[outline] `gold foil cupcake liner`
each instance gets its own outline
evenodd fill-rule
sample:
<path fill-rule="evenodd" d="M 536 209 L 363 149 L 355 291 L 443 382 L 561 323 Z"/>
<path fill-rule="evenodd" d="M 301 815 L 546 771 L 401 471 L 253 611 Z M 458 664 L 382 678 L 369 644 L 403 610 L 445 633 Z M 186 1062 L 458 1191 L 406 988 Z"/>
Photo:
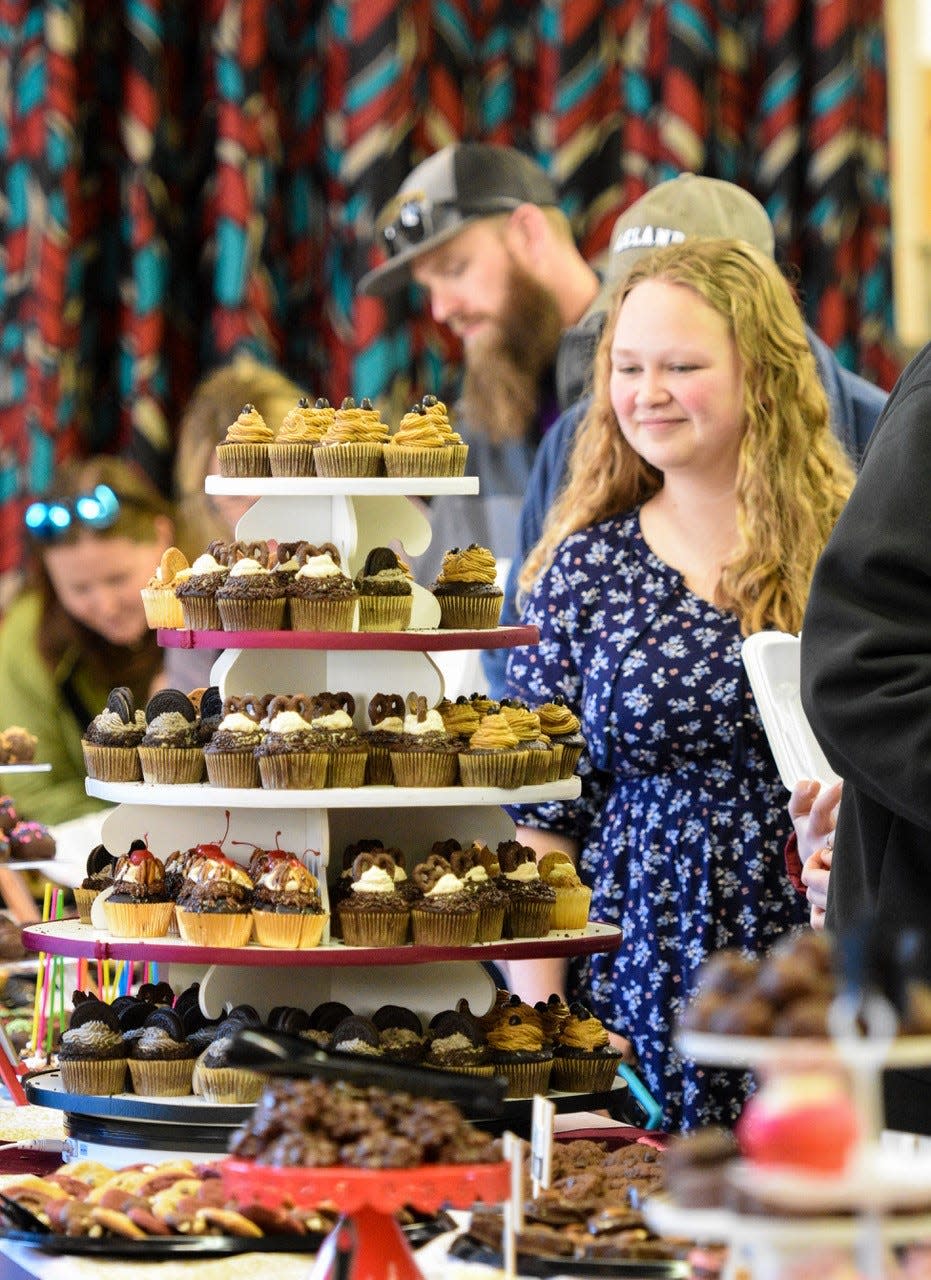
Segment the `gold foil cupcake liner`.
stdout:
<path fill-rule="evenodd" d="M 264 789 L 321 789 L 325 788 L 328 765 L 328 752 L 323 747 L 320 751 L 284 753 L 273 755 L 259 756 L 258 761 L 261 784 Z"/>
<path fill-rule="evenodd" d="M 387 747 L 376 745 L 369 738 L 369 750 L 367 760 L 366 781 L 367 785 L 394 785 L 394 774 L 392 768 L 390 754 Z"/>
<path fill-rule="evenodd" d="M 99 780 L 125 782 L 140 781 L 143 775 L 137 747 L 113 746 L 82 742 L 82 747 L 86 772 L 89 777 Z"/>
<path fill-rule="evenodd" d="M 315 465 L 318 476 L 333 478 L 376 477 L 384 474 L 383 444 L 378 443 L 343 443 L 330 445 L 318 445 L 315 455 Z"/>
<path fill-rule="evenodd" d="M 269 444 L 268 448 L 271 476 L 276 477 L 313 477 L 316 473 L 314 457 L 316 445 L 308 441 Z"/>
<path fill-rule="evenodd" d="M 359 599 L 359 630 L 393 632 L 405 630 L 410 626 L 413 599 L 412 595 L 398 596 L 361 595 Z"/>
<path fill-rule="evenodd" d="M 589 911 L 592 895 L 592 889 L 583 886 L 579 888 L 556 888 L 556 901 L 553 907 L 550 928 L 555 929 L 580 930 L 587 928 Z"/>
<path fill-rule="evenodd" d="M 310 949 L 319 945 L 329 916 L 325 913 L 282 913 L 258 910 L 253 910 L 253 936 L 256 943 L 265 947 L 292 949 Z"/>
<path fill-rule="evenodd" d="M 194 1057 L 189 1058 L 154 1060 L 130 1058 L 128 1062 L 129 1071 L 134 1092 L 141 1095 L 156 1096 L 189 1096 L 192 1092 L 192 1077 L 195 1061 Z"/>
<path fill-rule="evenodd" d="M 234 443 L 218 443 L 216 450 L 220 476 L 232 478 L 266 477 L 271 475 L 269 456 L 269 445 L 261 443 Z"/>
<path fill-rule="evenodd" d="M 439 594 L 436 598 L 440 606 L 440 628 L 454 630 L 478 630 L 493 629 L 497 627 L 503 604 L 503 593 L 496 594 L 454 595 Z"/>
<path fill-rule="evenodd" d="M 124 902 L 113 902 L 112 898 L 108 898 L 102 905 L 109 932 L 115 936 L 127 938 L 156 938 L 166 936 L 174 908 L 173 902 L 140 903 Z"/>
<path fill-rule="evenodd" d="M 291 629 L 303 631 L 332 631 L 347 632 L 353 629 L 354 614 L 356 601 L 355 597 L 344 599 L 308 599 L 293 595 L 290 599 Z"/>
<path fill-rule="evenodd" d="M 204 757 L 208 781 L 212 786 L 235 788 L 258 788 L 261 784 L 258 763 L 253 751 L 250 749 L 246 751 L 228 752 L 205 752 Z"/>
<path fill-rule="evenodd" d="M 177 906 L 175 911 L 180 938 L 185 941 L 202 946 L 227 947 L 245 947 L 249 941 L 252 931 L 252 912 L 195 912 Z"/>
<path fill-rule="evenodd" d="M 557 780 L 557 764 L 555 753 L 550 749 L 533 748 L 528 750 L 523 785 L 529 786 L 545 784 Z"/>
<path fill-rule="evenodd" d="M 217 603 L 223 629 L 230 631 L 250 630 L 263 631 L 278 631 L 284 628 L 287 601 L 285 597 L 244 599 L 218 599 Z"/>
<path fill-rule="evenodd" d="M 415 905 L 411 910 L 411 924 L 412 938 L 415 945 L 453 946 L 471 945 L 476 941 L 478 918 L 478 912 L 467 912 L 445 913 L 434 911 L 420 911 Z"/>
<path fill-rule="evenodd" d="M 202 748 L 160 747 L 139 745 L 138 754 L 143 778 L 146 783 L 166 785 L 176 785 L 200 783 L 204 774 L 204 756 Z"/>

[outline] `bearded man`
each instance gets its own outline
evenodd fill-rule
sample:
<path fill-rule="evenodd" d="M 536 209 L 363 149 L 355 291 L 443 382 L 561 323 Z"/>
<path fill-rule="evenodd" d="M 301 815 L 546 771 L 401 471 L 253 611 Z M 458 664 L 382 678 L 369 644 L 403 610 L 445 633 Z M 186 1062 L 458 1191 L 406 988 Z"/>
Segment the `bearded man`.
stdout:
<path fill-rule="evenodd" d="M 413 281 L 426 289 L 434 319 L 450 328 L 464 344 L 462 396 L 454 411 L 454 427 L 469 445 L 467 474 L 479 476 L 480 497 L 443 497 L 430 507 L 433 536 L 430 548 L 415 564 L 418 578 L 428 586 L 449 547 L 476 542 L 493 550 L 499 559 L 510 560 L 515 551 L 518 514 L 537 448 L 548 427 L 583 391 L 588 362 L 560 360 L 562 336 L 581 319 L 599 291 L 599 279 L 575 245 L 568 219 L 559 208 L 555 186 L 540 167 L 514 148 L 482 143 L 456 143 L 443 148 L 414 169 L 378 219 L 389 260 L 361 279 L 359 291 L 381 297 Z"/>

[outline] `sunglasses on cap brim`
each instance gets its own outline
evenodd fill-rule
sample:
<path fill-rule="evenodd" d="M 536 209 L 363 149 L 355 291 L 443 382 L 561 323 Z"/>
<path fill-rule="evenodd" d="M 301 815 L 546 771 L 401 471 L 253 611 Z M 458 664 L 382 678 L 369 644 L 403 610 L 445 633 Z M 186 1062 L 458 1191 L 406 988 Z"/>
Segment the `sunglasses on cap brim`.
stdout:
<path fill-rule="evenodd" d="M 70 497 L 42 499 L 32 502 L 26 509 L 24 523 L 29 534 L 40 541 L 53 541 L 66 535 L 75 521 L 92 531 L 105 530 L 113 526 L 120 513 L 120 500 L 112 488 L 105 484 L 98 484 L 91 493 Z"/>
<path fill-rule="evenodd" d="M 457 228 L 470 218 L 512 212 L 521 202 L 511 196 L 478 201 L 434 201 L 421 193 L 407 193 L 394 198 L 380 220 L 381 235 L 390 256 L 394 256 L 404 251 L 417 248 L 434 237 Z"/>

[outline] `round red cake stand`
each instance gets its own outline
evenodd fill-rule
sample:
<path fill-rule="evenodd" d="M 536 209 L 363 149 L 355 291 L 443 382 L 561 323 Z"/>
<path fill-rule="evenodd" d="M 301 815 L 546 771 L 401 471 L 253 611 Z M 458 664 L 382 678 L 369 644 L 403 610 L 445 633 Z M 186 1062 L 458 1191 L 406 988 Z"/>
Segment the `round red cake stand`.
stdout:
<path fill-rule="evenodd" d="M 218 1165 L 228 1192 L 239 1199 L 278 1208 L 286 1196 L 298 1208 L 315 1208 L 326 1202 L 334 1204 L 342 1216 L 319 1250 L 308 1280 L 334 1280 L 345 1275 L 348 1280 L 425 1280 L 394 1214 L 407 1205 L 432 1213 L 444 1206 L 467 1208 L 477 1201 L 500 1202 L 509 1197 L 510 1167 L 507 1163 L 421 1166 L 414 1168 L 377 1170 L 342 1167 L 308 1168 L 283 1168 L 263 1166 L 247 1160 L 226 1159 Z M 348 1271 L 340 1268 L 349 1253 Z"/>

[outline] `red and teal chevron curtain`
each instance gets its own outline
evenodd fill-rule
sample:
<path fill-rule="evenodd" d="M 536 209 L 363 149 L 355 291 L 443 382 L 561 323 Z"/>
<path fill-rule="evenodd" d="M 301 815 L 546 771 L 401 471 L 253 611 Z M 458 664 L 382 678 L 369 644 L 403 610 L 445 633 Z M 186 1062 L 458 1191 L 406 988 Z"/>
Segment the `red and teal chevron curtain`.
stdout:
<path fill-rule="evenodd" d="M 882 0 L 214 0 L 0 0 L 0 604 L 19 566 L 22 496 L 49 483 L 57 462 L 76 452 L 128 452 L 167 485 L 174 428 L 198 376 L 245 346 L 321 395 L 375 395 L 398 408 L 430 387 L 451 393 L 457 349 L 407 297 L 384 304 L 354 297 L 355 282 L 374 261 L 373 218 L 413 164 L 454 138 L 510 142 L 534 154 L 555 177 L 583 249 L 592 258 L 605 248 L 616 214 L 652 184 L 685 169 L 727 178 L 748 187 L 764 201 L 776 226 L 781 260 L 795 269 L 809 320 L 847 364 L 888 387 L 898 371 L 892 335 L 889 191 Z"/>

